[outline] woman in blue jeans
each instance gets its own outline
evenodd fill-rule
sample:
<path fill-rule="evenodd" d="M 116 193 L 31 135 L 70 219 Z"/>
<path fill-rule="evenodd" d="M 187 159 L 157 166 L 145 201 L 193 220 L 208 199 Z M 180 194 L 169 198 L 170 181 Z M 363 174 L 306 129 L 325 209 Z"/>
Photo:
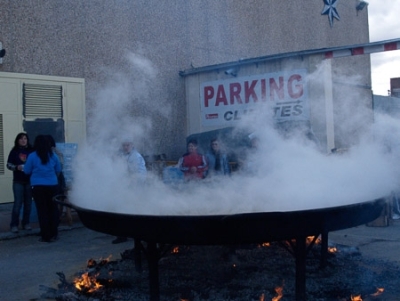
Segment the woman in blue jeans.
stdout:
<path fill-rule="evenodd" d="M 20 215 L 21 209 L 23 205 L 23 212 L 21 225 L 22 229 L 31 230 L 30 219 L 32 200 L 30 181 L 30 176 L 25 174 L 23 171 L 24 165 L 28 156 L 33 150 L 33 149 L 29 142 L 29 138 L 27 134 L 22 132 L 17 135 L 14 142 L 14 146 L 9 154 L 7 162 L 7 168 L 13 172 L 13 184 L 12 186 L 14 198 L 14 202 L 13 206 L 10 226 L 11 232 L 16 233 L 19 231 Z"/>
<path fill-rule="evenodd" d="M 41 233 L 41 237 L 40 241 L 45 242 L 51 242 L 58 239 L 58 232 L 59 216 L 57 204 L 53 201 L 53 197 L 57 194 L 58 188 L 58 176 L 61 171 L 61 165 L 59 159 L 53 152 L 49 138 L 44 135 L 38 135 L 35 140 L 34 145 L 35 151 L 30 154 L 24 166 L 24 172 L 31 176 L 32 195 L 36 205 Z"/>

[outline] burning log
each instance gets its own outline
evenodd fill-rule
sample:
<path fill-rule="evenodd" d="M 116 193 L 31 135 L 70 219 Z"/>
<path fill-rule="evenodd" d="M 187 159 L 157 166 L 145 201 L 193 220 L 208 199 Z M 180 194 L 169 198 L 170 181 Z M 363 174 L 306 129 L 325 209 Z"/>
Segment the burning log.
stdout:
<path fill-rule="evenodd" d="M 351 301 L 362 301 L 361 295 L 357 295 L 355 296 L 351 296 Z"/>
<path fill-rule="evenodd" d="M 100 274 L 99 270 L 109 262 L 111 255 L 107 259 L 102 259 L 98 262 L 92 258 L 87 261 L 87 266 L 88 270 L 84 272 L 81 276 L 74 279 L 74 287 L 84 294 L 90 294 L 102 288 L 104 286 L 96 279 Z M 111 279 L 107 281 L 112 281 Z"/>
<path fill-rule="evenodd" d="M 96 279 L 96 277 L 100 274 L 91 275 L 87 272 L 81 275 L 81 277 L 74 280 L 74 284 L 77 289 L 81 292 L 85 294 L 89 294 L 94 292 L 100 289 L 100 288 L 104 286 L 100 284 Z"/>
<path fill-rule="evenodd" d="M 377 288 L 377 291 L 373 294 L 370 295 L 373 296 L 375 296 L 373 297 L 381 295 L 384 291 L 384 288 Z"/>
<path fill-rule="evenodd" d="M 281 300 L 281 299 L 283 295 L 283 286 L 279 287 L 276 287 L 275 290 L 276 294 L 277 292 L 277 296 L 273 297 L 272 300 L 273 301 L 277 301 Z"/>

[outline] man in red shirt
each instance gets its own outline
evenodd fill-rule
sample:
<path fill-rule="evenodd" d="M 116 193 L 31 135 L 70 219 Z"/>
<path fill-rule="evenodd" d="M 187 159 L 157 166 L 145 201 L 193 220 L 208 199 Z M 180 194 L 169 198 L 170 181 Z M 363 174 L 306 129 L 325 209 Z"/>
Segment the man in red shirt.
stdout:
<path fill-rule="evenodd" d="M 205 156 L 197 153 L 197 140 L 193 139 L 189 140 L 187 145 L 188 153 L 184 154 L 179 160 L 178 165 L 180 169 L 184 174 L 184 177 L 186 181 L 204 179 L 204 173 L 208 168 L 207 162 Z"/>

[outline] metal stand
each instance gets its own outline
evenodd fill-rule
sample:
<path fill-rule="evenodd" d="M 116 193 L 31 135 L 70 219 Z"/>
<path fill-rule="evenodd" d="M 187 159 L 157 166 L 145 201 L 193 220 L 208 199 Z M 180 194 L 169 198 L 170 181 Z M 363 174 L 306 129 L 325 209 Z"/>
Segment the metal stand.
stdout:
<path fill-rule="evenodd" d="M 321 233 L 321 255 L 320 266 L 321 268 L 325 268 L 327 266 L 328 248 L 328 232 L 324 231 L 325 232 Z"/>
<path fill-rule="evenodd" d="M 134 238 L 134 260 L 135 268 L 137 272 L 142 272 L 143 269 L 142 268 L 141 253 L 143 249 L 143 247 L 140 240 Z"/>
<path fill-rule="evenodd" d="M 292 254 L 295 259 L 296 268 L 295 285 L 295 295 L 296 301 L 306 301 L 306 257 L 308 253 L 312 248 L 316 241 L 319 235 L 315 235 L 313 240 L 307 245 L 307 236 L 299 236 L 294 239 L 294 243 L 292 240 L 287 241 L 289 245 L 281 242 L 280 245 L 285 248 L 288 252 Z M 321 233 L 321 260 L 320 264 L 321 268 L 325 267 L 327 263 L 328 232 Z"/>
<path fill-rule="evenodd" d="M 306 237 L 296 237 L 296 245 L 294 250 L 296 266 L 295 287 L 295 293 L 296 301 L 302 301 L 306 300 L 306 258 L 307 252 Z"/>
<path fill-rule="evenodd" d="M 159 280 L 159 275 L 158 262 L 160 258 L 160 254 L 157 248 L 156 243 L 147 243 L 146 257 L 147 257 L 149 272 L 149 277 L 150 297 L 150 301 L 159 301 L 160 299 Z"/>
<path fill-rule="evenodd" d="M 294 241 L 289 241 L 290 248 L 286 245 L 282 244 L 295 258 L 296 271 L 295 280 L 295 301 L 306 301 L 306 257 L 319 235 L 315 236 L 313 241 L 307 245 L 307 236 L 297 236 Z M 136 260 L 140 254 L 140 247 L 144 252 L 147 258 L 149 273 L 149 287 L 150 301 L 160 301 L 159 272 L 158 262 L 162 256 L 163 252 L 162 248 L 157 246 L 157 243 L 151 242 L 147 242 L 147 248 L 144 248 L 140 241 L 135 241 L 135 262 L 136 270 L 141 270 L 141 262 Z M 325 232 L 321 234 L 321 267 L 326 266 L 327 258 L 328 234 L 329 233 Z"/>

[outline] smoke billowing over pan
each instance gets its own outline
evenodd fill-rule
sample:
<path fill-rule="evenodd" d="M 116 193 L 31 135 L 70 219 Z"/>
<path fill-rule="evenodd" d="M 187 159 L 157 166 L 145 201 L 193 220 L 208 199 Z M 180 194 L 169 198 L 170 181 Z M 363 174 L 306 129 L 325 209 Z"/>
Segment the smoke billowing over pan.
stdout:
<path fill-rule="evenodd" d="M 238 127 L 256 132 L 260 142 L 259 148 L 250 158 L 255 164 L 252 174 L 234 173 L 231 177 L 215 180 L 205 180 L 199 183 L 192 183 L 183 185 L 177 189 L 165 184 L 155 176 L 150 174 L 146 184 L 136 185 L 127 176 L 124 162 L 118 161 L 115 156 L 121 141 L 127 137 L 132 138 L 139 151 L 144 154 L 160 153 L 160 149 L 140 149 L 143 140 L 152 141 L 151 132 L 153 119 L 146 117 L 158 110 L 159 106 L 149 106 L 149 84 L 158 72 L 150 61 L 135 54 L 129 54 L 128 59 L 134 74 L 141 74 L 133 78 L 130 73 L 114 75 L 106 86 L 96 95 L 96 107 L 89 113 L 92 117 L 90 125 L 92 132 L 87 144 L 79 146 L 79 151 L 74 163 L 74 181 L 70 197 L 72 203 L 78 206 L 102 211 L 137 214 L 162 215 L 192 215 L 225 214 L 280 211 L 291 211 L 338 206 L 368 201 L 382 197 L 397 189 L 399 177 L 398 158 L 396 147 L 400 131 L 400 122 L 387 116 L 377 116 L 374 123 L 370 125 L 355 145 L 341 155 L 328 155 L 300 135 L 285 138 L 277 132 L 272 125 L 269 106 L 252 117 L 251 124 L 245 118 Z M 131 110 L 140 108 L 145 114 L 133 117 Z M 362 118 L 362 116 L 352 116 L 352 120 Z"/>

